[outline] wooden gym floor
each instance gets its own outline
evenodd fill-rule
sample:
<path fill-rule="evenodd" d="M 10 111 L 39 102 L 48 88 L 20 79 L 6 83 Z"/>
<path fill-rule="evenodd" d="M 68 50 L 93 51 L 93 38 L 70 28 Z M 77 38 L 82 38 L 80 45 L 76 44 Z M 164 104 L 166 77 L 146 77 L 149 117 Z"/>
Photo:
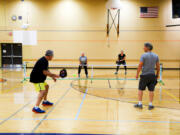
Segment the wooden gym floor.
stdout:
<path fill-rule="evenodd" d="M 23 70 L 11 70 L 5 69 L 0 71 L 0 75 L 8 81 L 0 84 L 0 133 L 73 133 L 96 134 L 109 134 L 132 135 L 180 135 L 180 114 L 179 93 L 179 71 L 163 71 L 163 80 L 166 86 L 162 86 L 162 91 L 160 91 L 160 85 L 157 86 L 154 103 L 156 106 L 155 110 L 149 111 L 145 105 L 143 110 L 134 109 L 133 104 L 137 102 L 137 91 L 138 81 L 134 80 L 117 80 L 113 78 L 119 77 L 124 78 L 123 70 L 120 71 L 120 75 L 116 76 L 113 74 L 115 70 L 96 70 L 94 75 L 96 78 L 109 77 L 114 79 L 101 79 L 93 80 L 92 84 L 90 80 L 59 80 L 55 83 L 51 80 L 46 81 L 50 85 L 49 100 L 56 104 L 52 107 L 41 107 L 46 110 L 46 114 L 34 114 L 31 110 L 36 100 L 36 93 L 32 84 L 28 82 L 20 83 L 23 78 Z M 135 76 L 136 70 L 128 70 L 127 78 L 131 78 Z M 146 90 L 144 97 L 144 104 L 148 105 L 148 94 Z M 68 70 L 69 77 L 72 77 L 78 70 Z M 59 73 L 59 70 L 52 69 L 53 72 Z M 31 69 L 28 69 L 28 74 L 30 73 Z M 85 74 L 83 70 L 81 74 Z"/>

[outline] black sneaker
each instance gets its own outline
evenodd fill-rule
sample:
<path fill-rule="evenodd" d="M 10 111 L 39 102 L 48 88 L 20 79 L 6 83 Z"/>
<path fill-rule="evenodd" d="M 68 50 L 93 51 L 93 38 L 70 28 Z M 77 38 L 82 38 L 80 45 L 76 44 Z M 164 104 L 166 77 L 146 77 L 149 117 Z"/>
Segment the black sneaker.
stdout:
<path fill-rule="evenodd" d="M 154 106 L 153 105 L 149 105 L 148 109 L 150 110 L 154 109 Z"/>
<path fill-rule="evenodd" d="M 142 105 L 136 104 L 133 106 L 136 108 L 143 109 L 143 105 L 141 104 Z"/>
<path fill-rule="evenodd" d="M 114 74 L 118 75 L 116 74 L 118 74 L 117 70 Z"/>

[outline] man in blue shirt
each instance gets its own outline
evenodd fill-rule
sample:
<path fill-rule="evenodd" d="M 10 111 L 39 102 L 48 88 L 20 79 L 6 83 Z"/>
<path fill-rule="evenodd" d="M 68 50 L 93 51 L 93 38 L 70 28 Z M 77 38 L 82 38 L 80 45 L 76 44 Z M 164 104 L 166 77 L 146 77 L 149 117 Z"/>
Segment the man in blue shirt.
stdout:
<path fill-rule="evenodd" d="M 80 64 L 78 70 L 78 76 L 80 77 L 81 70 L 84 66 L 86 77 L 87 78 L 88 78 L 88 74 L 87 65 L 87 58 L 83 52 L 81 56 L 79 59 Z"/>

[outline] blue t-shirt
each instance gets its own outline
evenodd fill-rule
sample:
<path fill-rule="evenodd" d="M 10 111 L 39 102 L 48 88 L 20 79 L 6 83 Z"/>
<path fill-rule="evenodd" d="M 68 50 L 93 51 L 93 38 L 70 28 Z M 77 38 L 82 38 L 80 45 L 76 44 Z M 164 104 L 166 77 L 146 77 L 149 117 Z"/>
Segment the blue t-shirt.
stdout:
<path fill-rule="evenodd" d="M 81 56 L 79 59 L 81 63 L 81 64 L 86 65 L 87 63 L 87 57 L 85 56 Z"/>
<path fill-rule="evenodd" d="M 143 62 L 142 73 L 141 75 L 144 75 L 155 74 L 155 67 L 157 62 L 159 62 L 159 58 L 157 54 L 156 56 L 156 54 L 151 52 L 146 52 L 148 53 L 145 53 L 141 56 L 140 61 L 141 62 Z"/>

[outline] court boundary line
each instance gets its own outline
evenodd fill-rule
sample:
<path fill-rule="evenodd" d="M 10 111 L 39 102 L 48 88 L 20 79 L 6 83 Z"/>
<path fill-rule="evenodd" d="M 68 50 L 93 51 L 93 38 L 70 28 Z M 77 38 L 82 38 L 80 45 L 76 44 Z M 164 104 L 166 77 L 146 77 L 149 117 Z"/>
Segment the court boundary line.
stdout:
<path fill-rule="evenodd" d="M 82 118 L 81 120 L 81 118 L 77 120 L 81 121 L 85 121 L 100 122 L 117 122 L 126 123 L 124 122 L 129 123 L 137 123 L 135 122 L 142 123 L 169 123 L 180 124 L 180 121 L 166 121 L 156 120 L 158 121 L 154 120 L 108 120 L 104 119 L 100 120 L 101 119 L 97 120 L 99 119 L 86 119 Z M 44 118 L 46 119 L 40 118 L 13 118 L 15 119 L 10 119 L 16 121 L 27 120 L 31 121 L 32 120 L 36 120 L 51 121 L 78 121 L 72 118 L 50 118 L 48 119 Z"/>
<path fill-rule="evenodd" d="M 28 103 L 27 103 L 24 105 L 19 109 L 12 114 L 8 117 L 4 119 L 4 120 L 0 122 L 0 126 L 5 123 L 5 122 L 9 120 L 14 116 L 21 111 L 33 101 L 35 99 L 30 100 Z M 15 88 L 11 89 L 6 90 L 8 91 L 15 90 L 16 89 L 20 87 L 20 86 L 19 82 L 16 86 L 15 84 Z"/>
<path fill-rule="evenodd" d="M 36 99 L 36 97 L 31 100 L 19 109 L 14 113 L 8 117 L 3 120 L 3 121 L 0 122 L 0 126 L 5 123 L 6 121 L 11 120 L 12 117 L 15 116 L 18 113 L 23 110 L 24 108 L 27 107 L 29 104 L 32 103 L 32 101 L 34 101 L 34 99 Z M 57 84 L 51 86 L 51 89 L 53 87 Z M 11 90 L 13 90 L 16 89 L 17 87 L 14 88 L 14 89 Z M 26 82 L 25 82 L 26 83 Z M 15 85 L 16 86 L 16 85 Z"/>
<path fill-rule="evenodd" d="M 179 99 L 173 94 L 164 89 L 161 91 L 163 92 L 167 95 L 169 96 L 177 102 L 179 102 Z"/>
<path fill-rule="evenodd" d="M 64 100 L 64 98 L 68 93 L 72 87 L 69 87 L 66 91 L 57 101 L 54 105 L 49 111 L 50 112 L 47 112 L 44 116 L 42 120 L 40 120 L 40 122 L 30 131 L 33 133 L 37 130 L 42 123 L 49 115 L 55 108 L 60 102 L 63 98 Z"/>
<path fill-rule="evenodd" d="M 81 111 L 83 104 L 87 94 L 88 90 L 88 88 L 86 88 L 86 90 L 84 94 L 80 105 L 78 109 L 78 112 L 76 113 L 75 120 L 78 120 L 79 115 Z"/>
<path fill-rule="evenodd" d="M 110 88 L 106 87 L 108 88 L 100 87 L 87 87 L 90 89 L 112 89 L 110 90 L 115 89 L 122 89 L 120 90 L 127 89 L 125 90 L 130 89 L 134 89 L 138 90 L 138 87 L 130 87 L 118 88 L 112 87 Z M 179 90 L 179 88 L 171 88 L 173 89 L 169 88 L 163 88 L 163 90 Z M 77 84 L 73 84 L 73 86 L 79 86 Z M 159 87 L 158 87 L 154 90 L 159 90 Z M 77 81 L 79 80 L 75 80 L 73 81 Z M 117 80 L 112 80 L 115 81 Z M 117 81 L 119 81 L 118 79 Z M 131 81 L 130 79 L 129 81 Z"/>
<path fill-rule="evenodd" d="M 89 96 L 94 96 L 92 97 L 100 98 L 105 100 L 109 100 L 118 101 L 123 103 L 127 103 L 134 104 L 134 103 L 128 101 L 124 101 L 112 98 L 107 98 L 94 95 L 87 93 Z M 158 106 L 154 106 L 157 108 L 165 109 L 174 110 L 180 110 L 180 109 L 174 108 L 164 107 Z M 73 87 L 72 85 L 73 81 L 71 83 L 72 90 L 73 88 L 76 92 L 77 91 L 81 93 L 85 93 L 81 91 L 80 90 Z M 143 106 L 147 106 L 149 105 L 145 105 Z M 75 81 L 75 80 L 74 79 L 74 81 Z M 137 102 L 138 102 L 138 101 L 137 100 Z"/>
<path fill-rule="evenodd" d="M 14 113 L 2 121 L 1 120 L 0 125 L 4 124 L 5 122 L 9 120 L 14 116 L 21 111 L 33 101 L 34 99 L 30 101 L 24 105 Z"/>
<path fill-rule="evenodd" d="M 179 102 L 178 98 L 176 97 L 174 97 L 176 96 L 167 91 L 168 90 L 180 90 L 178 89 L 169 89 L 163 88 L 163 91 L 162 92 L 169 96 L 173 99 L 173 101 L 165 100 L 162 101 L 166 101 L 170 103 L 171 101 L 171 103 L 178 102 Z M 101 89 L 99 90 L 103 89 L 104 91 L 104 89 L 109 90 L 118 90 L 116 89 L 125 90 L 134 89 L 138 90 L 138 88 L 122 88 L 124 89 L 120 88 L 114 88 L 110 86 L 112 85 L 109 84 L 109 87 L 110 88 L 104 88 L 96 87 L 98 88 L 94 87 L 88 87 L 88 89 Z M 130 103 L 139 102 L 137 101 L 127 101 L 128 103 L 132 102 Z M 77 85 L 72 84 L 72 87 L 75 89 L 78 90 L 78 89 L 73 87 L 74 86 L 79 86 Z M 108 79 L 108 84 L 109 82 L 110 83 L 110 79 L 109 81 Z M 94 96 L 96 95 L 90 94 L 93 96 Z M 156 88 L 157 90 L 160 88 Z M 73 82 L 76 81 L 75 79 Z M 101 96 L 96 96 L 98 97 L 99 97 Z M 119 101 L 121 100 L 116 100 Z M 125 100 L 124 102 L 126 102 Z"/>
<path fill-rule="evenodd" d="M 19 84 L 23 84 L 21 83 L 19 83 L 15 85 L 14 88 L 10 89 L 12 88 L 8 89 L 4 89 L 3 91 L 8 92 L 14 90 L 15 90 L 20 87 L 22 86 Z"/>

